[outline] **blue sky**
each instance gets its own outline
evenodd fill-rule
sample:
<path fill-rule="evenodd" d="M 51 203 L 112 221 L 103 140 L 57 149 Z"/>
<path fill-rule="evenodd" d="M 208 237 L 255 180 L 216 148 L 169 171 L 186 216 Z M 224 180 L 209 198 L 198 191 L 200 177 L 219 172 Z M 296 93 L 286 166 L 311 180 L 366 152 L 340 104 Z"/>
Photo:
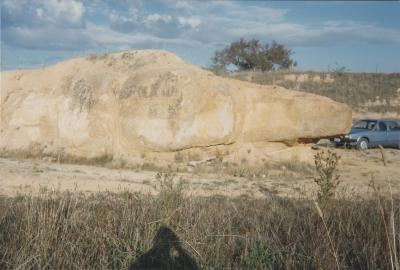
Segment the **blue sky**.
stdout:
<path fill-rule="evenodd" d="M 400 1 L 334 2 L 276 1 L 186 1 L 161 0 L 157 1 L 145 0 L 83 0 L 1 0 L 1 70 L 42 66 L 68 58 L 79 56 L 94 52 L 100 53 L 133 49 L 163 49 L 172 51 L 190 63 L 207 67 L 215 50 L 220 49 L 240 37 L 260 39 L 264 43 L 270 43 L 273 39 L 294 51 L 293 57 L 298 63 L 298 70 L 325 70 L 343 66 L 358 72 L 400 72 Z"/>

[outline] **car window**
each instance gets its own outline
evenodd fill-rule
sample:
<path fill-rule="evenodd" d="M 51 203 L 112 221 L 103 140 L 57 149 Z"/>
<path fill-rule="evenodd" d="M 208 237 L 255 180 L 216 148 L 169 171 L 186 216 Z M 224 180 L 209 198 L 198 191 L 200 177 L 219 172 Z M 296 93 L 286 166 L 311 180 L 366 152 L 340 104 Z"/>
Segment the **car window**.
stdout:
<path fill-rule="evenodd" d="M 387 129 L 387 125 L 383 122 L 379 122 L 378 127 L 378 129 L 376 130 L 381 131 L 386 131 Z"/>
<path fill-rule="evenodd" d="M 353 124 L 353 128 L 358 129 L 366 129 L 367 127 L 368 122 L 366 121 L 359 121 Z"/>
<path fill-rule="evenodd" d="M 400 123 L 394 121 L 390 121 L 389 123 L 388 121 L 388 129 L 392 131 L 396 131 L 400 130 Z"/>
<path fill-rule="evenodd" d="M 360 121 L 356 121 L 358 122 L 354 123 L 353 128 L 356 129 L 366 129 L 371 130 L 375 127 L 376 121 L 368 121 L 362 120 Z"/>
<path fill-rule="evenodd" d="M 367 129 L 370 130 L 374 129 L 374 128 L 376 124 L 376 122 L 368 122 Z"/>

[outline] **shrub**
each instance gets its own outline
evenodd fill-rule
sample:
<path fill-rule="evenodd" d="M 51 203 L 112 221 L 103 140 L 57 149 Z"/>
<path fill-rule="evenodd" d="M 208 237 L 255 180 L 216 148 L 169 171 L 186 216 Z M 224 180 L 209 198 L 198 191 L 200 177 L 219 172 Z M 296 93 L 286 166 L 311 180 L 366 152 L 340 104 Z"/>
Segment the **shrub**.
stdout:
<path fill-rule="evenodd" d="M 212 59 L 213 63 L 211 70 L 219 71 L 224 69 L 230 65 L 235 65 L 240 70 L 250 70 L 254 69 L 261 70 L 288 69 L 298 64 L 290 57 L 293 52 L 289 49 L 285 48 L 285 46 L 274 41 L 270 44 L 262 45 L 259 40 L 256 39 L 246 40 L 242 38 L 237 41 L 233 42 L 222 50 L 216 51 Z"/>
<path fill-rule="evenodd" d="M 323 207 L 332 197 L 334 197 L 337 186 L 340 184 L 339 177 L 337 173 L 337 167 L 340 157 L 334 152 L 328 150 L 327 152 L 323 151 L 317 153 L 314 157 L 315 168 L 318 175 L 314 179 L 315 183 L 317 184 L 319 189 L 317 194 L 318 200 Z"/>
<path fill-rule="evenodd" d="M 168 215 L 170 212 L 175 210 L 179 207 L 183 200 L 184 196 L 184 184 L 181 179 L 175 184 L 175 179 L 176 175 L 170 172 L 161 172 L 156 174 L 156 178 L 159 182 L 159 186 L 154 187 L 158 189 L 159 193 L 157 197 L 157 200 L 159 204 Z"/>

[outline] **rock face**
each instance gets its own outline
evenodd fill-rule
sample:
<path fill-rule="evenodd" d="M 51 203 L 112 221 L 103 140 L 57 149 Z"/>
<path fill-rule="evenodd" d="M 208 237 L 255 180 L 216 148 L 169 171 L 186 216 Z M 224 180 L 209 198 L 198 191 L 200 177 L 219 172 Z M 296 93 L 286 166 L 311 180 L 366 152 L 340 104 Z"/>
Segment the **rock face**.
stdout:
<path fill-rule="evenodd" d="M 210 72 L 184 62 L 172 53 L 161 51 L 147 50 L 143 51 L 133 51 L 68 60 L 42 69 L 1 72 L 1 113 L 0 124 L 1 130 L 0 147 L 4 149 L 25 149 L 36 143 L 51 151 L 61 148 L 71 155 L 90 157 L 106 154 L 115 155 L 128 155 L 133 153 L 168 152 L 199 147 L 204 147 L 237 143 L 268 142 L 281 142 L 324 137 L 346 133 L 350 127 L 352 118 L 351 109 L 345 105 L 320 96 L 288 90 L 275 86 L 263 86 L 215 76 Z"/>

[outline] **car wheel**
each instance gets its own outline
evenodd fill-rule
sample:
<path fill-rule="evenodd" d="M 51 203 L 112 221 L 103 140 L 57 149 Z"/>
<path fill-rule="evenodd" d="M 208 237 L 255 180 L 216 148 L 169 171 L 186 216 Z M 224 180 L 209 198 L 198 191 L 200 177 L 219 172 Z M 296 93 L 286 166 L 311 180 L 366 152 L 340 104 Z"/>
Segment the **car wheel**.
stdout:
<path fill-rule="evenodd" d="M 363 138 L 362 138 L 358 141 L 357 145 L 357 149 L 360 150 L 362 150 L 363 151 L 368 149 L 368 145 L 369 143 L 367 139 Z"/>

